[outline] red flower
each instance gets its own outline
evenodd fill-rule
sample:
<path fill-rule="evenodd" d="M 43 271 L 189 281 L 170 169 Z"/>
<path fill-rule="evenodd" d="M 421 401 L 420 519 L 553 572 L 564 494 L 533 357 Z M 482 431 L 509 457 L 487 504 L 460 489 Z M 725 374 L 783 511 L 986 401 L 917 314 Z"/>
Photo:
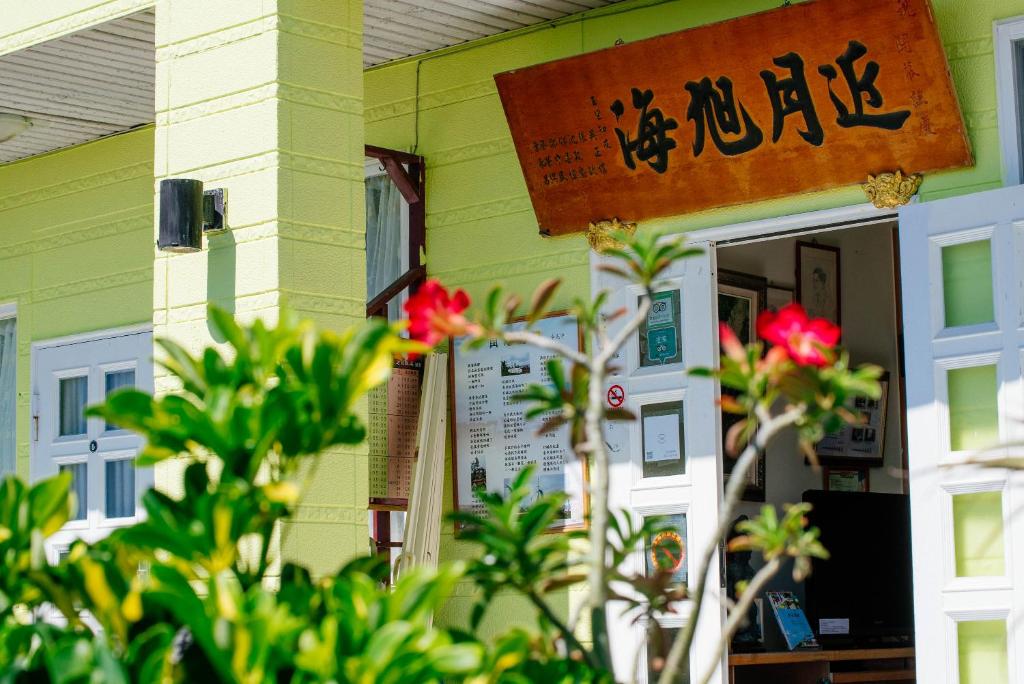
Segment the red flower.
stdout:
<path fill-rule="evenodd" d="M 468 295 L 461 289 L 455 290 L 451 295 L 437 280 L 429 279 L 407 301 L 404 306 L 410 321 L 409 330 L 411 338 L 433 346 L 449 335 L 454 336 L 465 335 L 476 330 L 477 326 L 470 324 L 462 314 L 470 302 Z"/>
<path fill-rule="evenodd" d="M 804 309 L 798 304 L 785 305 L 776 313 L 768 311 L 762 312 L 757 319 L 757 332 L 763 339 L 784 349 L 795 363 L 802 365 L 825 366 L 831 362 L 831 356 L 828 352 L 834 348 L 840 338 L 840 327 L 824 319 L 809 319 Z"/>

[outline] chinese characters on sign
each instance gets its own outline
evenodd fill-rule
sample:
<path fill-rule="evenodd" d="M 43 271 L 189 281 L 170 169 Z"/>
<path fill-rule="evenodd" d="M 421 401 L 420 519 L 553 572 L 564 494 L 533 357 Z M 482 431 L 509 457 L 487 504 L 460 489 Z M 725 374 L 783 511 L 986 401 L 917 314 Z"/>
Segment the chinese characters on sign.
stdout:
<path fill-rule="evenodd" d="M 972 160 L 939 38 L 926 0 L 817 0 L 499 75 L 496 80 L 542 231 L 555 234 L 583 230 L 589 222 L 614 217 L 632 220 L 672 215 L 861 182 L 870 174 L 902 168 L 914 173 L 970 165 Z"/>
<path fill-rule="evenodd" d="M 453 392 L 453 460 L 456 480 L 455 503 L 457 509 L 484 510 L 473 492 L 478 488 L 498 492 L 503 491 L 519 471 L 531 464 L 537 465 L 532 485 L 536 495 L 563 490 L 568 496 L 557 526 L 561 529 L 582 526 L 585 518 L 584 490 L 585 482 L 582 464 L 570 448 L 567 426 L 538 436 L 538 429 L 550 416 L 545 414 L 529 420 L 525 415 L 526 405 L 513 399 L 530 384 L 552 384 L 546 367 L 555 355 L 523 345 L 509 345 L 496 339 L 478 349 L 465 349 L 461 340 L 454 340 L 451 356 Z M 579 326 L 574 316 L 560 315 L 539 320 L 535 327 L 540 334 L 575 348 L 579 348 Z M 522 328 L 524 323 L 513 323 L 510 328 Z"/>

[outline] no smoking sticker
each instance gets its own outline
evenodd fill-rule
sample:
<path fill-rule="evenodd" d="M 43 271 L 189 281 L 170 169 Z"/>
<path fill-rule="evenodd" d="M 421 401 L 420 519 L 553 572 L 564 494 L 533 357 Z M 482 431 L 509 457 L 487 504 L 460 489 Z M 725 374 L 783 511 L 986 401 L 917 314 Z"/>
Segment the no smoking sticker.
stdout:
<path fill-rule="evenodd" d="M 625 392 L 621 385 L 616 384 L 610 387 L 607 392 L 607 403 L 613 408 L 621 407 L 625 399 Z"/>

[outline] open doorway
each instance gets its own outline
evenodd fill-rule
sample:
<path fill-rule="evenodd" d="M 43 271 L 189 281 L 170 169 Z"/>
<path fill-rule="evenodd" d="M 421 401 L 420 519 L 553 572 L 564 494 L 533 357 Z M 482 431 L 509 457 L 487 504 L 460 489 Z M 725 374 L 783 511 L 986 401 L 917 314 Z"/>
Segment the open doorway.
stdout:
<path fill-rule="evenodd" d="M 873 363 L 885 369 L 882 399 L 854 407 L 863 420 L 817 445 L 822 466 L 816 467 L 799 451 L 795 432 L 778 436 L 748 480 L 739 515 L 756 516 L 765 502 L 777 507 L 806 500 L 815 506 L 810 522 L 822 529 L 822 540 L 833 558 L 815 565 L 815 573 L 805 582 L 795 582 L 788 566 L 772 580 L 752 614 L 752 624 L 736 635 L 730 658 L 731 676 L 735 682 L 809 681 L 847 671 L 889 673 L 912 669 L 913 622 L 912 579 L 906 449 L 898 238 L 895 221 L 717 243 L 717 316 L 745 341 L 754 340 L 756 313 L 792 302 L 802 303 L 811 315 L 830 318 L 843 328 L 842 346 L 849 351 L 852 364 Z M 787 663 L 785 654 L 794 652 L 770 603 L 784 594 L 795 597 L 823 651 L 844 651 L 852 656 L 832 662 L 823 654 L 819 662 Z M 724 575 L 729 588 L 757 569 L 760 561 L 738 554 L 727 558 Z M 727 453 L 723 459 L 723 479 L 728 477 L 733 459 Z M 870 650 L 892 648 L 881 660 Z M 723 415 L 723 435 L 731 419 Z"/>

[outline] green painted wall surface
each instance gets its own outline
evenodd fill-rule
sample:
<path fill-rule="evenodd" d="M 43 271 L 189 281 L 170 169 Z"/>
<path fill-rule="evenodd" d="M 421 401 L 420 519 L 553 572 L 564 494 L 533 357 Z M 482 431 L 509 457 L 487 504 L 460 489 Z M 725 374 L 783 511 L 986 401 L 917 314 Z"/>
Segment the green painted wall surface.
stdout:
<path fill-rule="evenodd" d="M 208 325 L 207 302 L 232 311 L 239 320 L 275 322 L 285 301 L 298 314 L 324 327 L 341 329 L 365 318 L 362 86 L 362 4 L 356 0 L 284 0 L 224 2 L 211 12 L 209 0 L 158 0 L 156 30 L 156 150 L 154 167 L 157 178 L 191 177 L 228 192 L 227 230 L 204 238 L 204 250 L 187 254 L 155 253 L 154 334 L 172 338 L 193 351 L 217 342 Z M 281 527 L 279 557 L 302 560 L 316 574 L 335 571 L 341 562 L 368 551 L 366 447 L 339 448 L 324 456 L 294 516 Z M 170 491 L 181 491 L 180 463 L 173 461 L 157 468 L 157 486 Z M 158 369 L 154 381 L 157 392 L 175 392 L 174 380 Z"/>
<path fill-rule="evenodd" d="M 152 314 L 152 187 L 153 128 L 148 128 L 0 167 L 0 303 L 17 303 L 18 364 L 17 369 L 18 405 L 17 438 L 19 476 L 28 477 L 30 409 L 30 349 L 33 342 L 77 333 L 148 322 Z"/>
<path fill-rule="evenodd" d="M 627 42 L 778 7 L 779 2 L 763 0 L 720 0 L 715 2 L 638 0 L 577 16 L 554 24 L 369 70 L 366 76 L 366 134 L 368 143 L 424 154 L 428 171 L 427 222 L 427 253 L 429 274 L 480 297 L 495 281 L 524 293 L 555 273 L 566 279 L 560 304 L 589 291 L 588 252 L 582 236 L 541 239 L 493 80 L 494 73 L 610 47 L 618 38 Z M 1024 13 L 1020 0 L 932 0 L 977 163 L 973 168 L 927 176 L 920 194 L 925 201 L 1001 186 L 992 28 L 992 21 Z M 862 203 L 866 200 L 858 186 L 645 223 L 644 229 L 689 230 Z M 449 622 L 463 622 L 471 600 L 468 587 L 462 587 L 442 619 Z M 447 526 L 442 539 L 442 558 L 466 557 L 472 550 L 454 539 Z M 503 605 L 498 608 L 503 620 L 528 615 L 523 606 Z M 445 505 L 451 505 L 451 482 L 446 483 Z M 973 294 L 959 299 L 967 307 Z"/>
<path fill-rule="evenodd" d="M 275 309 L 281 293 L 324 322 L 338 325 L 357 317 L 360 300 L 355 283 L 363 278 L 357 226 L 361 215 L 358 172 L 352 162 L 362 141 L 351 117 L 360 107 L 359 84 L 320 66 L 337 55 L 311 29 L 322 6 L 301 0 L 283 3 L 282 43 L 256 29 L 245 38 L 204 49 L 189 13 L 202 11 L 203 2 L 173 0 L 158 17 L 158 61 L 185 60 L 184 69 L 205 76 L 172 81 L 158 74 L 157 110 L 161 131 L 148 129 L 0 168 L 0 302 L 16 300 L 19 306 L 19 425 L 28 426 L 28 350 L 32 340 L 149 320 L 197 343 L 207 339 L 200 311 L 207 300 L 230 301 L 250 313 Z M 523 293 L 555 272 L 567 281 L 559 304 L 589 292 L 588 252 L 581 236 L 541 239 L 493 82 L 494 73 L 674 31 L 777 7 L 779 0 L 634 0 L 548 25 L 370 70 L 365 77 L 365 130 L 367 143 L 423 153 L 428 165 L 428 267 L 431 274 L 480 296 L 496 280 Z M 927 177 L 921 192 L 925 201 L 997 187 L 1001 184 L 991 22 L 1024 12 L 1020 0 L 932 0 L 976 158 L 976 167 Z M 157 286 L 154 297 L 152 235 L 154 145 L 158 146 L 157 176 L 195 171 L 232 187 L 231 232 L 213 241 L 202 257 L 156 260 Z M 46 3 L 0 0 L 0 54 L 154 5 L 148 0 L 51 0 Z M 847 188 L 648 223 L 644 229 L 688 230 L 864 202 L 860 188 Z M 261 3 L 238 3 L 205 20 L 211 32 L 236 25 L 257 26 L 264 16 Z M 303 523 L 313 537 L 326 519 L 356 531 L 355 507 L 344 505 L 310 505 Z M 441 620 L 462 623 L 472 598 L 463 584 Z M 454 539 L 447 525 L 441 546 L 444 559 L 466 557 L 471 549 Z M 500 624 L 529 615 L 522 604 L 499 604 Z M 365 457 L 356 453 L 353 470 L 338 473 L 337 480 L 365 480 Z M 27 475 L 27 436 L 19 432 L 19 469 Z M 231 267 L 230 277 L 206 278 L 208 267 Z M 352 48 L 347 31 L 335 31 L 334 45 Z M 325 142 L 322 132 L 341 125 L 345 134 Z M 334 272 L 345 274 L 344 292 L 331 279 Z M 355 533 L 341 541 L 346 550 L 358 544 Z M 246 263 L 266 263 L 269 272 L 242 267 Z M 560 609 L 567 614 L 575 600 L 566 595 Z M 316 491 L 317 504 L 335 492 Z M 449 481 L 444 502 L 452 501 Z"/>

